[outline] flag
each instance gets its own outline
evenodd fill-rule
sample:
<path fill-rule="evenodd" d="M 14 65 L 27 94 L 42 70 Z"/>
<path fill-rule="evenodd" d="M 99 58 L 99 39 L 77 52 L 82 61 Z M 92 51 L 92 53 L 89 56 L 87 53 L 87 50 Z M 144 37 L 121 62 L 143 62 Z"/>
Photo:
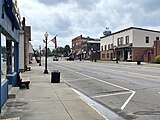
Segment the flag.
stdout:
<path fill-rule="evenodd" d="M 56 36 L 51 40 L 55 45 L 55 50 L 57 47 L 57 43 Z"/>

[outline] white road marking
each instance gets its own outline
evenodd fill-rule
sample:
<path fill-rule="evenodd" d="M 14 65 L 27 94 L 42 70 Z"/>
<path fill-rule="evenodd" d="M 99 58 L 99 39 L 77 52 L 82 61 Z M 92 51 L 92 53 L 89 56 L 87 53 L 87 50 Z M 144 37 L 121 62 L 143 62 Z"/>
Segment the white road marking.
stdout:
<path fill-rule="evenodd" d="M 136 92 L 135 91 L 131 91 L 133 92 L 131 95 L 122 106 L 120 109 L 123 110 L 127 105 L 132 98 Z"/>
<path fill-rule="evenodd" d="M 84 98 L 81 96 L 80 98 L 88 105 L 93 109 L 104 118 L 106 119 L 104 120 L 108 120 L 109 119 L 100 112 L 93 106 L 95 104 L 93 103 L 90 104 L 87 100 L 88 99 Z M 75 89 L 72 88 L 73 91 L 77 93 L 75 94 L 81 95 L 79 94 L 83 94 L 81 93 Z"/>
<path fill-rule="evenodd" d="M 131 92 L 132 94 L 130 96 L 125 102 L 120 109 L 123 110 L 127 105 L 132 98 L 136 92 L 127 88 L 114 84 L 110 83 L 106 81 L 100 80 L 102 79 L 95 78 L 91 76 L 78 72 L 75 71 L 68 68 L 66 68 L 62 66 L 59 67 L 61 67 L 68 70 L 81 75 L 84 76 L 88 77 L 89 78 L 93 79 L 100 82 L 105 83 L 112 86 L 126 90 Z"/>
<path fill-rule="evenodd" d="M 111 94 L 102 95 L 92 96 L 92 98 L 98 98 L 103 97 L 112 96 L 119 95 L 133 93 L 131 91 L 129 92 L 124 92 Z"/>

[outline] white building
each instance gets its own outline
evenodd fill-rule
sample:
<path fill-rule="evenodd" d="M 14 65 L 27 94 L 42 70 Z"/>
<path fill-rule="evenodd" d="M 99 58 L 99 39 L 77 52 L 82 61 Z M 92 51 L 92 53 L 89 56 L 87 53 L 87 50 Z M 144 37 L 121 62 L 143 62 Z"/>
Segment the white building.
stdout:
<path fill-rule="evenodd" d="M 30 62 L 31 58 L 30 60 L 30 53 L 34 54 L 32 53 L 34 52 L 30 50 L 31 46 L 30 42 L 28 41 L 31 41 L 31 28 L 30 26 L 26 26 L 25 23 L 25 19 L 23 16 L 22 26 L 22 30 L 20 32 L 19 48 L 19 70 L 23 72 L 24 72 L 26 68 L 25 66 L 28 66 Z"/>
<path fill-rule="evenodd" d="M 144 55 L 145 56 L 147 53 L 148 57 L 147 55 L 148 60 L 146 61 L 151 61 L 153 60 L 154 52 L 154 48 L 153 48 L 155 39 L 156 40 L 159 40 L 160 36 L 160 31 L 151 30 L 139 28 L 133 27 L 131 27 L 114 33 L 112 33 L 107 36 L 101 37 L 101 60 L 113 60 L 117 59 L 123 61 L 145 61 Z"/>

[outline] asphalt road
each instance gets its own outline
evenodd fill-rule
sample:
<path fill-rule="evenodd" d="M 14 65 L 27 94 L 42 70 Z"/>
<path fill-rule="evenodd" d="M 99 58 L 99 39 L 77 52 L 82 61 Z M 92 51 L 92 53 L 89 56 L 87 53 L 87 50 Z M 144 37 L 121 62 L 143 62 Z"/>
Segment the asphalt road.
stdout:
<path fill-rule="evenodd" d="M 48 66 L 49 71 L 55 70 L 59 70 L 61 73 L 61 78 L 69 85 L 74 88 L 83 93 L 94 100 L 97 101 L 106 107 L 119 114 L 126 119 L 147 120 L 160 120 L 160 66 L 153 65 L 149 64 L 140 65 L 132 64 L 133 63 L 127 64 L 121 63 L 117 64 L 113 62 L 101 62 L 79 61 L 53 61 L 50 59 L 48 59 Z"/>

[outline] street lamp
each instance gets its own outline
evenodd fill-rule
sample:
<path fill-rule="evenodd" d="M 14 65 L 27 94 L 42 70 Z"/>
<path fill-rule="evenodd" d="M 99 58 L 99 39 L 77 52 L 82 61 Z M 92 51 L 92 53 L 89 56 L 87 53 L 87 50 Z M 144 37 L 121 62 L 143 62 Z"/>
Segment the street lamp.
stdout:
<path fill-rule="evenodd" d="M 47 43 L 48 33 L 47 32 L 44 34 L 45 38 L 45 45 L 46 43 L 45 52 L 45 67 L 44 74 L 48 74 L 47 65 Z"/>
<path fill-rule="evenodd" d="M 41 66 L 41 44 L 39 47 L 40 53 L 40 57 L 39 66 Z"/>

